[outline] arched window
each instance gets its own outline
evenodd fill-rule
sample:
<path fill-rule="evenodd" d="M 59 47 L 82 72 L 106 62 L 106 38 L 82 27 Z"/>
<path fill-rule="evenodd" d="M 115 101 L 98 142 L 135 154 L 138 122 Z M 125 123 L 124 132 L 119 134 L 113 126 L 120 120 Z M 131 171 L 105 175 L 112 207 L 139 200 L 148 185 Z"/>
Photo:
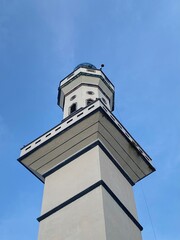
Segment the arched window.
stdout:
<path fill-rule="evenodd" d="M 77 103 L 73 103 L 70 107 L 69 115 L 70 114 L 71 114 L 77 110 Z"/>
<path fill-rule="evenodd" d="M 86 102 L 87 105 L 91 104 L 94 100 L 92 99 L 87 99 Z"/>

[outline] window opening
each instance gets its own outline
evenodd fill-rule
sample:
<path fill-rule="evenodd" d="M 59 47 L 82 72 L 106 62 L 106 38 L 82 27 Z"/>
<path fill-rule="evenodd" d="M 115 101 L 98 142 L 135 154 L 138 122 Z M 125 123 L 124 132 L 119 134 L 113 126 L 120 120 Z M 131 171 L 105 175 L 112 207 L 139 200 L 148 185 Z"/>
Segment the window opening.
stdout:
<path fill-rule="evenodd" d="M 73 95 L 70 99 L 70 101 L 74 100 L 76 97 L 76 95 Z"/>
<path fill-rule="evenodd" d="M 71 105 L 70 108 L 70 114 L 71 114 L 77 110 L 77 103 L 75 103 Z"/>
<path fill-rule="evenodd" d="M 94 92 L 92 91 L 87 91 L 87 94 L 92 95 L 94 95 Z"/>
<path fill-rule="evenodd" d="M 87 102 L 87 105 L 91 104 L 94 100 L 92 99 L 87 99 L 86 104 Z"/>
<path fill-rule="evenodd" d="M 107 104 L 106 100 L 103 98 L 102 97 L 102 101 L 106 104 Z"/>

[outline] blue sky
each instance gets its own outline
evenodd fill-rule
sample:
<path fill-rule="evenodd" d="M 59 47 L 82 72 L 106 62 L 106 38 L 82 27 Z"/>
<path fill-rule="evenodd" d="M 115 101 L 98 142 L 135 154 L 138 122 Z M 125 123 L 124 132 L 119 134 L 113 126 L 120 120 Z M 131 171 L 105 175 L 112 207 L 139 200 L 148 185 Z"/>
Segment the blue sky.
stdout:
<path fill-rule="evenodd" d="M 137 184 L 134 188 L 139 219 L 144 228 L 142 234 L 144 240 L 180 240 L 180 232 L 180 137 L 180 0 L 127 0 L 114 0 L 110 1 L 102 0 L 65 0 L 0 0 L 0 7 L 0 148 L 0 164 L 1 168 L 0 181 L 1 196 L 0 201 L 0 239 L 5 240 L 28 240 L 37 239 L 38 225 L 36 218 L 40 215 L 41 203 L 44 185 L 16 161 L 20 153 L 20 148 L 60 122 L 63 114 L 56 104 L 57 92 L 59 81 L 72 71 L 75 66 L 82 62 L 88 61 L 100 68 L 101 63 L 105 64 L 104 71 L 116 88 L 114 113 L 132 135 L 153 159 L 153 163 L 157 171 Z M 154 236 L 151 221 L 154 227 L 156 238 Z"/>

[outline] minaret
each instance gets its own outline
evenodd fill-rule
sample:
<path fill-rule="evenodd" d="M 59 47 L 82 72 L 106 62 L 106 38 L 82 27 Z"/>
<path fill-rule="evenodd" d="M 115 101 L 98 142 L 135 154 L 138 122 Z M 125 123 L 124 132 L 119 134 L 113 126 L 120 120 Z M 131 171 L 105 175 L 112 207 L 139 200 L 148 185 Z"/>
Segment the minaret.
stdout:
<path fill-rule="evenodd" d="M 114 106 L 114 87 L 102 70 L 89 63 L 84 63 L 77 66 L 74 71 L 61 81 L 58 90 L 58 104 L 63 110 L 64 114 L 62 122 L 22 148 L 19 161 L 38 178 L 44 183 L 44 190 L 41 214 L 38 218 L 39 224 L 39 233 L 38 240 L 142 240 L 141 233 L 142 227 L 138 221 L 135 203 L 132 188 L 134 184 L 148 175 L 155 170 L 151 163 L 151 159 L 112 113 Z"/>

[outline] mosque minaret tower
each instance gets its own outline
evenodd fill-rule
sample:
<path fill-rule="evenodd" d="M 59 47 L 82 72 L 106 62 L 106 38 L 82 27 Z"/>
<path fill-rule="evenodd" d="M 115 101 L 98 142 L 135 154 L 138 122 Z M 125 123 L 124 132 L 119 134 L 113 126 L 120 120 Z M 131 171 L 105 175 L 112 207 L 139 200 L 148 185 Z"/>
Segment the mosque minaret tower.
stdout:
<path fill-rule="evenodd" d="M 38 218 L 39 224 L 39 233 L 38 240 L 142 240 L 141 234 L 142 228 L 138 220 L 132 187 L 139 181 L 151 173 L 155 170 L 151 163 L 151 159 L 112 113 L 114 106 L 114 96 L 115 90 L 113 85 L 101 69 L 97 69 L 94 65 L 88 63 L 84 63 L 77 66 L 72 73 L 71 73 L 61 81 L 58 90 L 58 104 L 62 109 L 64 114 L 61 123 L 56 126 L 25 146 L 21 150 L 21 154 L 18 160 L 22 164 L 40 180 L 44 183 L 44 190 L 41 214 Z"/>

